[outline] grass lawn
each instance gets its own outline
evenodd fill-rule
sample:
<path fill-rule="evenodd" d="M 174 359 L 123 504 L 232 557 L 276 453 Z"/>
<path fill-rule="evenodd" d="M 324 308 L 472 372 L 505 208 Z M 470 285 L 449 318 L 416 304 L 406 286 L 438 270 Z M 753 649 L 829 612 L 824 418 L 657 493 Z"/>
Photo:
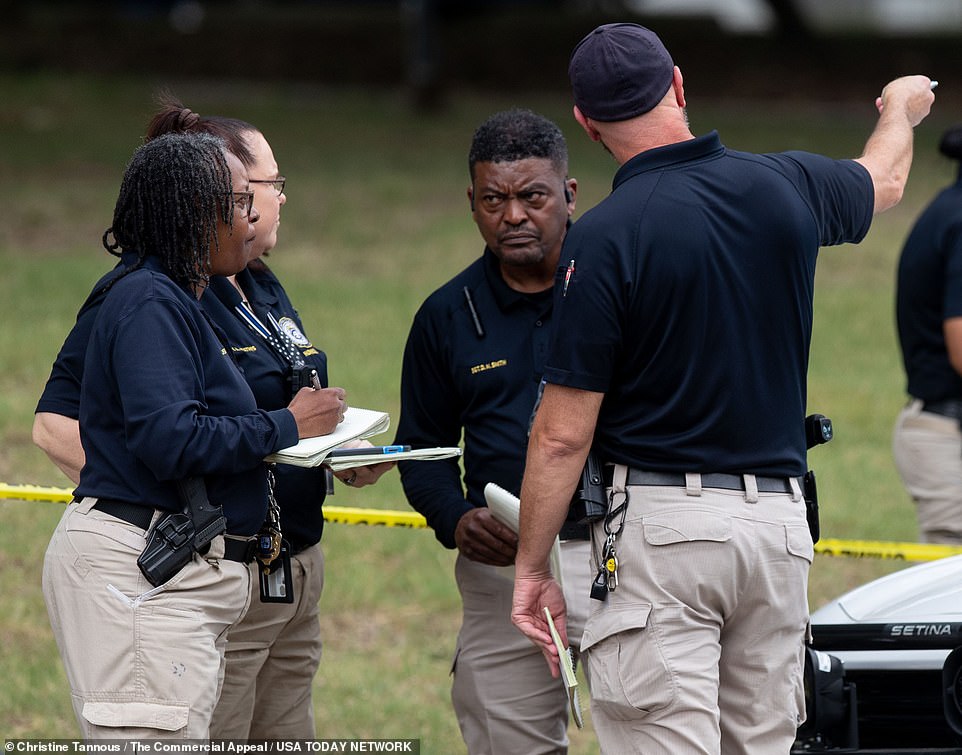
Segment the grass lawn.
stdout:
<path fill-rule="evenodd" d="M 30 442 L 33 408 L 61 343 L 91 285 L 114 261 L 100 248 L 124 166 L 153 110 L 151 93 L 164 83 L 200 113 L 234 115 L 258 124 L 270 141 L 289 186 L 279 245 L 269 260 L 299 309 L 310 336 L 329 356 L 331 383 L 347 387 L 351 404 L 397 413 L 400 358 L 410 320 L 423 297 L 479 255 L 481 241 L 468 213 L 466 154 L 472 131 L 489 112 L 519 104 L 555 118 L 569 139 L 572 176 L 579 178 L 579 209 L 587 209 L 606 195 L 615 166 L 608 156 L 579 132 L 564 94 L 494 95 L 457 94 L 442 112 L 417 115 L 397 92 L 219 81 L 0 75 L 0 169 L 5 215 L 0 240 L 0 482 L 66 487 L 68 483 Z M 321 605 L 325 651 L 314 689 L 319 737 L 420 738 L 423 753 L 451 754 L 463 749 L 448 698 L 450 660 L 460 616 L 451 553 L 440 547 L 430 531 L 329 525 L 325 531 L 326 583 Z M 810 454 L 819 478 L 825 537 L 895 540 L 916 539 L 915 512 L 896 475 L 890 452 L 890 429 L 905 395 L 892 314 L 894 269 L 899 249 L 914 217 L 937 189 L 954 178 L 953 166 L 939 159 L 934 148 L 949 116 L 937 114 L 918 129 L 916 162 L 904 202 L 878 219 L 863 245 L 823 251 L 817 278 L 808 406 L 835 422 L 836 440 Z M 4 738 L 77 736 L 66 684 L 39 590 L 42 556 L 61 509 L 58 504 L 0 501 L 0 676 L 0 733 Z M 750 150 L 810 149 L 841 157 L 856 157 L 875 121 L 871 100 L 847 107 L 813 104 L 775 107 L 709 99 L 689 90 L 690 117 L 696 134 L 717 127 L 728 146 Z M 818 557 L 811 573 L 812 606 L 902 564 Z M 372 488 L 351 491 L 340 485 L 332 505 L 408 510 L 395 474 Z M 597 751 L 590 729 L 572 733 L 574 754 Z"/>

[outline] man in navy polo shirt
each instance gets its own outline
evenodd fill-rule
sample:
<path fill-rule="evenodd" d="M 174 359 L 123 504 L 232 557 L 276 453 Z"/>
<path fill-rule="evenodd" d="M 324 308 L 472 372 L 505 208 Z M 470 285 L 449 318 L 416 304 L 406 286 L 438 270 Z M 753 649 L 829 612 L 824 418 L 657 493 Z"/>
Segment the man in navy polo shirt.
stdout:
<path fill-rule="evenodd" d="M 804 416 L 815 263 L 818 247 L 862 240 L 875 213 L 898 203 L 910 167 L 913 129 L 927 114 L 934 99 L 927 76 L 893 80 L 876 101 L 880 119 L 860 159 L 838 160 L 801 152 L 758 155 L 728 151 L 714 132 L 697 138 L 689 131 L 681 73 L 654 32 L 631 23 L 599 26 L 575 47 L 569 66 L 577 120 L 592 140 L 601 142 L 619 164 L 611 195 L 577 222 L 566 237 L 561 260 L 568 281 L 556 289 L 555 323 L 544 376 L 548 384 L 530 437 L 524 482 L 512 620 L 541 647 L 553 669 L 558 667 L 541 608 L 563 616 L 564 600 L 547 567 L 548 548 L 563 519 L 589 446 L 602 458 L 611 494 L 609 516 L 594 525 L 593 546 L 602 584 L 581 643 L 591 681 L 593 721 L 604 753 L 788 753 L 804 711 L 801 661 L 808 617 L 806 583 L 813 552 L 799 480 L 805 470 Z"/>
<path fill-rule="evenodd" d="M 919 216 L 905 242 L 898 264 L 896 295 L 896 316 L 900 347 L 910 400 L 898 415 L 893 437 L 894 461 L 903 483 L 915 502 L 920 542 L 962 545 L 962 357 L 962 181 L 962 125 L 956 125 L 943 132 L 938 152 L 960 164 L 955 182 L 943 188 Z"/>
<path fill-rule="evenodd" d="M 469 152 L 470 185 L 467 199 L 486 247 L 482 256 L 428 297 L 415 316 L 404 353 L 401 383 L 401 408 L 396 443 L 421 447 L 457 445 L 464 436 L 464 483 L 456 459 L 433 462 L 399 462 L 404 491 L 411 505 L 424 515 L 443 546 L 458 549 L 455 571 L 464 609 L 453 665 L 452 702 L 470 755 L 542 754 L 566 752 L 567 699 L 561 682 L 552 678 L 537 649 L 510 624 L 512 574 L 506 570 L 514 561 L 517 535 L 494 517 L 485 504 L 484 487 L 490 481 L 516 495 L 520 490 L 526 440 L 547 351 L 554 275 L 568 222 L 575 208 L 577 182 L 569 177 L 565 138 L 553 122 L 527 110 L 508 110 L 490 116 L 475 132 Z M 591 579 L 586 525 L 562 530 L 561 560 L 572 603 L 568 620 L 583 624 Z"/>

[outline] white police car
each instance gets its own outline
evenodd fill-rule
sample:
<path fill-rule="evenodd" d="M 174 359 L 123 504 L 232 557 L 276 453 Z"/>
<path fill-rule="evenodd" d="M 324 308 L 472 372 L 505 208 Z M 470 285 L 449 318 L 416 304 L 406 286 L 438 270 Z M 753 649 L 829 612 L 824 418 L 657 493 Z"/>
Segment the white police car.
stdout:
<path fill-rule="evenodd" d="M 793 753 L 822 752 L 890 752 L 905 753 L 962 752 L 962 555 L 910 567 L 871 582 L 839 597 L 812 614 L 813 644 L 806 663 L 806 697 L 808 720 L 799 729 Z"/>

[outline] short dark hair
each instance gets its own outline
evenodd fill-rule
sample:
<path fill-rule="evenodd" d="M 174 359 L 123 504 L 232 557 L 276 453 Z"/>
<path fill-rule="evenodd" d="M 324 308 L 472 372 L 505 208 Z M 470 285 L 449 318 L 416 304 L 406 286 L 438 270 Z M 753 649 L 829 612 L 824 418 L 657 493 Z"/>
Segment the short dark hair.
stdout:
<path fill-rule="evenodd" d="M 259 131 L 256 127 L 243 120 L 221 116 L 202 116 L 183 105 L 181 101 L 168 91 L 164 89 L 154 97 L 160 109 L 147 126 L 145 140 L 149 141 L 161 135 L 169 133 L 206 133 L 223 139 L 228 150 L 240 159 L 246 168 L 252 168 L 255 158 L 245 138 L 247 134 Z"/>
<path fill-rule="evenodd" d="M 531 158 L 548 158 L 563 175 L 567 175 L 568 163 L 567 146 L 562 132 L 554 122 L 527 109 L 511 109 L 493 114 L 478 127 L 474 134 L 468 157 L 470 175 L 473 181 L 475 174 L 475 164 L 479 162 L 511 162 Z"/>
<path fill-rule="evenodd" d="M 169 277 L 182 286 L 193 288 L 209 279 L 211 245 L 217 243 L 217 225 L 220 220 L 231 223 L 233 219 L 232 179 L 222 140 L 207 133 L 164 134 L 149 141 L 136 150 L 126 168 L 115 208 L 112 226 L 104 233 L 104 246 L 110 253 L 137 252 L 137 262 L 128 268 L 128 272 L 141 266 L 147 257 L 158 257 Z"/>

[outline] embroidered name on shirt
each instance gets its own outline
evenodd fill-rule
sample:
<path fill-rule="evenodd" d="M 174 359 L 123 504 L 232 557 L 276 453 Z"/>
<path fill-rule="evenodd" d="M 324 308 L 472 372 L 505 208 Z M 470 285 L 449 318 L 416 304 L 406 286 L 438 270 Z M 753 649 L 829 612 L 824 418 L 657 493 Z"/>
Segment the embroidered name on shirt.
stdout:
<path fill-rule="evenodd" d="M 239 352 L 257 352 L 257 347 L 253 345 L 249 346 L 240 347 L 236 346 L 232 346 L 232 351 L 236 353 Z"/>
<path fill-rule="evenodd" d="M 507 366 L 508 360 L 504 359 L 494 361 L 474 366 L 469 369 L 472 375 L 480 373 L 489 370 Z"/>

